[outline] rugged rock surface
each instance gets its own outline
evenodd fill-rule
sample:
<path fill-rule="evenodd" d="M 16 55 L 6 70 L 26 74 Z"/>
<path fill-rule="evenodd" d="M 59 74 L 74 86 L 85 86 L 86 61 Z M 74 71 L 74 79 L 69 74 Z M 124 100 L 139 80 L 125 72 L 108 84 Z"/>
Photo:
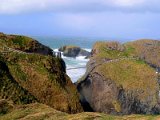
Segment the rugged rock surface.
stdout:
<path fill-rule="evenodd" d="M 60 48 L 59 47 L 59 51 L 63 52 L 63 55 L 68 57 L 72 57 L 83 56 L 89 57 L 90 56 L 90 52 L 89 52 L 85 50 L 80 48 L 81 47 L 73 46 L 64 46 Z"/>
<path fill-rule="evenodd" d="M 158 50 L 155 54 L 155 51 L 160 49 L 159 41 L 150 40 L 150 44 L 155 43 L 151 48 L 145 47 L 141 47 L 148 45 L 148 40 L 141 40 L 139 41 L 132 42 L 130 43 L 122 44 L 115 42 L 98 42 L 94 45 L 91 56 L 90 60 L 87 66 L 87 71 L 81 80 L 77 82 L 77 88 L 81 95 L 81 101 L 83 105 L 89 105 L 88 108 L 90 107 L 94 110 L 92 111 L 101 112 L 115 114 L 155 114 L 160 112 L 158 101 L 159 99 L 159 86 L 157 78 L 156 70 L 147 63 L 153 63 L 157 68 L 159 61 L 156 63 L 153 57 L 156 56 L 157 60 L 159 57 Z M 141 55 L 145 55 L 145 59 L 142 59 Z"/>
<path fill-rule="evenodd" d="M 26 104 L 35 102 L 39 102 L 50 106 L 58 110 L 70 113 L 76 113 L 82 111 L 82 108 L 79 101 L 79 96 L 77 92 L 76 88 L 67 75 L 66 76 L 65 69 L 65 64 L 63 60 L 50 55 L 47 51 L 43 52 L 37 52 L 40 53 L 36 55 L 37 51 L 31 51 L 34 53 L 27 53 L 18 51 L 14 51 L 6 54 L 0 54 L 0 98 L 3 99 L 12 100 L 14 104 Z M 18 42 L 17 43 L 21 42 L 21 46 L 20 45 L 15 43 L 13 39 L 11 40 L 6 40 L 1 38 L 0 43 L 1 47 L 5 45 L 15 49 L 22 48 L 24 52 L 28 47 L 30 50 L 34 50 L 33 46 L 28 46 L 28 42 L 23 42 L 28 40 L 26 36 L 24 41 L 24 39 L 18 39 L 21 41 L 15 40 Z M 38 46 L 35 48 L 39 48 L 44 51 L 47 47 L 38 43 Z M 37 41 L 32 40 L 29 38 L 30 43 L 34 43 Z M 3 52 L 3 49 L 0 49 L 0 53 Z M 20 47 L 25 46 L 26 48 Z M 15 36 L 16 38 L 20 36 Z M 50 49 L 49 47 L 48 50 Z"/>

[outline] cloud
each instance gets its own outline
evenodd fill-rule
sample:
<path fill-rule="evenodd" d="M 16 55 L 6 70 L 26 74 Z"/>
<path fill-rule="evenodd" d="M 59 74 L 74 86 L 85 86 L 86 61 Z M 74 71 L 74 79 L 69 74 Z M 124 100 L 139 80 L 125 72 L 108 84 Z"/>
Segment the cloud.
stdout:
<path fill-rule="evenodd" d="M 109 2 L 114 5 L 116 6 L 129 7 L 130 7 L 142 4 L 148 1 L 145 0 L 109 0 L 111 1 L 106 1 L 107 5 L 108 3 Z M 104 2 L 105 2 L 105 1 L 104 0 Z"/>
<path fill-rule="evenodd" d="M 26 12 L 48 11 L 53 12 L 77 12 L 100 12 L 113 11 L 132 12 L 147 12 L 145 11 L 154 12 L 160 12 L 160 6 L 159 8 L 160 1 L 158 0 L 86 0 L 88 1 L 84 0 L 0 0 L 0 14 L 18 14 Z"/>
<path fill-rule="evenodd" d="M 46 10 L 52 8 L 56 10 L 57 9 L 64 6 L 68 6 L 69 3 L 70 5 L 70 0 L 0 0 L 0 12 L 1 14 L 5 13 L 4 14 L 8 13 L 8 14 L 12 13 L 10 14 L 15 13 L 19 13 L 31 11 L 39 11 L 43 10 L 41 11 Z"/>

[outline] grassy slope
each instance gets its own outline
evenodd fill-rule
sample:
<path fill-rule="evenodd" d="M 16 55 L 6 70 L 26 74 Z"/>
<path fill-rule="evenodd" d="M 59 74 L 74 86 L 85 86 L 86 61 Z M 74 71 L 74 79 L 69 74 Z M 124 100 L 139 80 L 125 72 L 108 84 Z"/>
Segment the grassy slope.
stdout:
<path fill-rule="evenodd" d="M 94 46 L 93 47 L 93 51 L 95 51 L 94 57 L 98 59 L 106 58 L 110 59 L 114 59 L 119 58 L 127 57 L 129 56 L 128 53 L 123 51 L 123 49 L 124 49 L 122 45 L 121 45 L 117 42 L 96 42 Z"/>
<path fill-rule="evenodd" d="M 130 53 L 131 54 L 135 56 L 137 56 L 149 63 L 154 65 L 160 67 L 160 51 L 159 53 L 160 49 L 160 41 L 156 40 L 142 39 L 143 40 L 132 41 L 134 42 L 129 42 L 123 45 L 127 48 L 131 50 Z"/>
<path fill-rule="evenodd" d="M 31 103 L 37 101 L 35 97 L 32 95 L 25 89 L 21 86 L 20 86 L 18 82 L 16 82 L 10 73 L 8 68 L 3 58 L 0 55 L 0 98 L 4 98 L 10 100 L 12 100 L 14 103 L 19 104 L 24 104 Z"/>
<path fill-rule="evenodd" d="M 45 105 L 36 103 L 37 104 L 33 104 L 22 106 L 17 106 L 10 112 L 4 115 L 2 115 L 0 116 L 0 120 L 18 120 L 16 119 L 23 120 L 94 120 L 92 119 L 99 120 L 159 120 L 160 118 L 160 116 L 144 115 L 138 115 L 120 116 L 114 116 L 101 113 L 84 113 L 74 114 L 70 115 L 66 113 L 60 112 Z"/>
<path fill-rule="evenodd" d="M 26 52 L 30 52 L 28 53 L 32 52 L 41 54 L 46 55 L 53 55 L 53 50 L 48 47 L 44 45 L 43 45 L 37 41 L 29 37 L 17 35 L 12 35 L 0 34 L 0 44 L 5 45 L 8 47 L 18 50 L 24 51 Z"/>
<path fill-rule="evenodd" d="M 29 47 L 31 43 L 32 41 L 33 43 L 33 39 L 25 36 L 10 35 L 1 34 L 3 35 L 0 35 L 0 40 L 1 38 L 0 42 L 3 44 L 7 45 L 9 47 L 16 48 L 17 49 L 21 49 L 19 48 L 23 49 L 21 48 L 26 49 L 28 48 L 26 47 Z"/>
<path fill-rule="evenodd" d="M 96 71 L 100 71 L 100 73 L 110 80 L 114 80 L 118 87 L 123 86 L 123 89 L 133 91 L 139 91 L 138 99 L 145 100 L 151 95 L 154 95 L 154 99 L 152 101 L 155 105 L 157 101 L 157 99 L 158 85 L 157 80 L 157 76 L 154 69 L 153 69 L 146 64 L 140 61 L 134 60 L 121 60 L 121 61 L 110 63 L 103 64 L 103 65 L 98 67 L 96 70 Z M 147 90 L 149 89 L 150 91 Z"/>
<path fill-rule="evenodd" d="M 4 65 L 5 63 L 7 68 L 8 66 L 8 71 L 7 75 L 5 72 L 2 73 L 4 77 L 0 80 L 3 80 L 5 83 L 1 85 L 0 97 L 7 99 L 10 96 L 14 95 L 17 97 L 16 101 L 14 97 L 10 98 L 16 103 L 22 103 L 24 102 L 17 99 L 22 97 L 25 101 L 28 98 L 24 99 L 25 94 L 24 91 L 20 91 L 22 90 L 20 88 L 18 93 L 15 90 L 17 86 L 27 91 L 35 97 L 39 102 L 44 103 L 50 106 L 62 111 L 76 113 L 74 112 L 82 111 L 82 109 L 79 102 L 78 95 L 77 91 L 75 87 L 72 83 L 70 79 L 65 73 L 64 67 L 62 59 L 56 58 L 51 56 L 47 56 L 38 54 L 31 53 L 33 54 L 27 54 L 17 53 L 13 52 L 15 53 L 11 53 L 4 55 L 0 55 L 4 60 Z M 27 49 L 27 45 L 31 50 L 33 46 L 29 46 L 33 41 L 32 39 L 24 36 L 4 35 L 5 34 L 0 35 L 0 39 L 4 40 L 0 40 L 0 44 L 4 44 L 13 48 Z M 17 83 L 13 85 L 10 85 L 11 83 L 12 82 Z M 2 89 L 4 88 L 6 89 L 7 86 L 7 91 Z M 17 95 L 13 94 L 15 91 Z M 10 77 L 7 77 L 9 73 Z M 8 89 L 12 87 L 14 88 L 12 89 Z M 18 94 L 21 92 L 24 94 Z M 0 68 L 1 71 L 3 69 L 1 68 Z M 41 44 L 40 47 L 42 47 Z M 2 50 L 1 48 L 0 51 Z"/>
<path fill-rule="evenodd" d="M 76 90 L 74 86 L 71 82 L 69 78 L 63 73 L 61 64 L 59 62 L 58 58 L 54 58 L 50 56 L 44 56 L 36 54 L 29 55 L 12 53 L 9 56 L 7 64 L 8 64 L 10 72 L 15 80 L 22 86 L 26 89 L 30 91 L 40 102 L 45 103 L 59 110 L 65 111 L 69 111 L 69 108 L 73 113 L 77 111 L 81 111 L 81 109 L 79 110 L 76 108 L 79 106 L 78 95 Z"/>
<path fill-rule="evenodd" d="M 97 57 L 104 58 L 102 57 L 114 59 L 122 57 L 137 57 L 141 58 L 143 57 L 147 58 L 143 60 L 151 61 L 149 62 L 159 65 L 160 53 L 159 54 L 160 48 L 160 41 L 156 40 L 155 40 L 141 39 L 143 40 L 139 40 L 125 43 L 126 44 L 121 44 L 117 42 L 96 42 L 96 43 L 93 48 L 93 52 L 94 50 L 96 51 L 94 55 L 94 57 L 95 57 L 99 58 Z"/>

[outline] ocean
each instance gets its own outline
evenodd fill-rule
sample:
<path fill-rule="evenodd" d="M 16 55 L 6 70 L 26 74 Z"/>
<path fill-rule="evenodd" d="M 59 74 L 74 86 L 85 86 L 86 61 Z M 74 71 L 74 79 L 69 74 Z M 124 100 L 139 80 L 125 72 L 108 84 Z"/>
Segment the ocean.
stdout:
<path fill-rule="evenodd" d="M 33 37 L 33 36 L 31 37 L 37 40 L 41 43 L 48 46 L 54 50 L 54 51 L 58 51 L 58 47 L 59 48 L 65 45 L 75 45 L 80 47 L 88 51 L 91 51 L 92 47 L 97 40 L 98 42 L 98 39 L 96 38 L 91 38 L 75 37 Z M 79 56 L 75 58 L 66 57 L 62 55 L 62 57 L 64 60 L 66 64 L 68 70 L 69 67 L 70 68 L 82 67 L 86 66 L 86 65 L 89 60 L 90 59 L 85 59 L 85 56 Z M 83 76 L 86 70 L 86 68 L 80 68 L 78 69 L 73 69 L 69 70 L 66 71 L 68 76 L 70 77 L 73 83 L 74 83 Z"/>

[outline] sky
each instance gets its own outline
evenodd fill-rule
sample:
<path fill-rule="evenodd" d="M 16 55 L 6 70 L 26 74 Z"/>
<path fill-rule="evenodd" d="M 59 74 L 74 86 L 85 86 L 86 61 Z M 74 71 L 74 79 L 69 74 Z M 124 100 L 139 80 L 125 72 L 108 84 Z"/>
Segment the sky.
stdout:
<path fill-rule="evenodd" d="M 159 3 L 160 5 L 160 0 L 0 0 L 0 31 L 5 33 L 12 34 L 34 35 L 37 36 L 73 36 L 96 37 L 117 38 L 124 39 L 138 39 L 145 38 L 160 39 L 160 10 Z"/>

